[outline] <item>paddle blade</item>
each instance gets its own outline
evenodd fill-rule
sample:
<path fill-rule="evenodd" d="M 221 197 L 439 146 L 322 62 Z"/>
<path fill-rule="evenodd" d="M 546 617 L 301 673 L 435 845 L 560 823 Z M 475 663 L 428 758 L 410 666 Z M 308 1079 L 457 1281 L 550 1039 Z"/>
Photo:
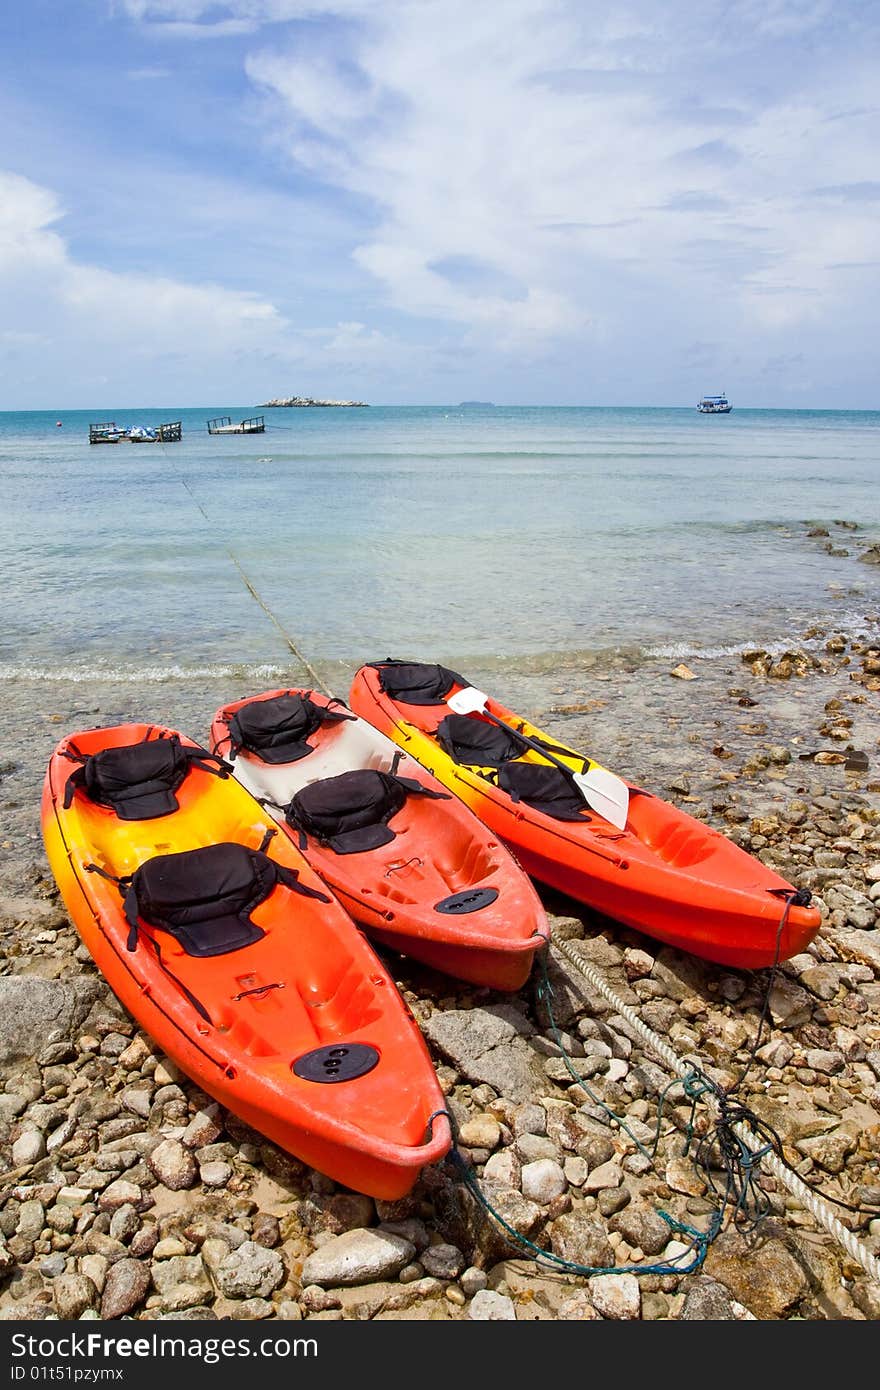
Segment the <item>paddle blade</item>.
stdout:
<path fill-rule="evenodd" d="M 595 765 L 586 773 L 573 775 L 575 782 L 588 805 L 600 814 L 617 828 L 623 830 L 626 825 L 628 811 L 629 795 L 628 787 L 620 778 L 606 769 Z"/>
<path fill-rule="evenodd" d="M 488 696 L 474 687 L 468 686 L 449 697 L 446 702 L 453 712 L 464 715 L 485 712 Z"/>

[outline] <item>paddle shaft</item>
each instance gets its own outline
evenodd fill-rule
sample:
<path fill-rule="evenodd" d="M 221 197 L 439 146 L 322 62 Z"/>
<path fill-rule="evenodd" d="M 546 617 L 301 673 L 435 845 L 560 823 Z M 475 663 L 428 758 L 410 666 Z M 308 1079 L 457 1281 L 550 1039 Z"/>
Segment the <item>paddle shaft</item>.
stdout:
<path fill-rule="evenodd" d="M 491 713 L 485 707 L 481 712 L 483 716 L 498 726 L 512 733 L 528 747 L 537 752 L 554 764 L 564 772 L 576 779 L 579 775 L 561 759 L 552 754 L 539 742 L 528 737 Z"/>
<path fill-rule="evenodd" d="M 577 773 L 538 740 L 532 739 L 489 712 L 487 695 L 473 687 L 466 687 L 448 698 L 446 703 L 457 714 L 481 714 L 489 721 L 508 732 L 525 746 L 535 751 L 570 777 L 587 804 L 612 825 L 621 830 L 625 829 L 629 798 L 628 789 L 624 781 L 598 764 L 593 764 L 593 771 L 589 772 L 586 766 L 581 773 Z M 585 764 L 589 765 L 590 759 L 584 758 Z"/>

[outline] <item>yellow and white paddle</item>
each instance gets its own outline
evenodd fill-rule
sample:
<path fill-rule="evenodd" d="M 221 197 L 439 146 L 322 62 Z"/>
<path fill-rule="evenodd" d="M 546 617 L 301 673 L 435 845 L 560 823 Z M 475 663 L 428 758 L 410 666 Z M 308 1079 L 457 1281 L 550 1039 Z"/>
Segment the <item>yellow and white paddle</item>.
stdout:
<path fill-rule="evenodd" d="M 527 746 L 569 775 L 588 806 L 596 811 L 617 828 L 623 830 L 626 825 L 630 792 L 625 782 L 610 771 L 591 761 L 587 771 L 579 774 L 539 743 L 513 728 L 512 733 Z M 502 728 L 511 729 L 508 725 L 491 713 L 487 707 L 488 695 L 469 685 L 449 697 L 446 702 L 453 712 L 464 715 L 479 714 Z"/>

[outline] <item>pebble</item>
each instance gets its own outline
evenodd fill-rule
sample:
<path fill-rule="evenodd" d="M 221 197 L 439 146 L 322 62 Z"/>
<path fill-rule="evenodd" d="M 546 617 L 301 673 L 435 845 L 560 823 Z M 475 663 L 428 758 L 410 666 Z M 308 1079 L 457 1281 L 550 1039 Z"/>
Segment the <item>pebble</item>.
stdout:
<path fill-rule="evenodd" d="M 197 1112 L 187 1125 L 181 1137 L 182 1144 L 187 1148 L 198 1149 L 214 1143 L 223 1134 L 223 1127 L 220 1118 L 220 1106 L 212 1105 Z"/>
<path fill-rule="evenodd" d="M 461 1125 L 459 1133 L 460 1142 L 466 1147 L 485 1149 L 491 1151 L 498 1146 L 501 1136 L 501 1128 L 497 1120 L 487 1115 L 480 1115 L 467 1120 Z"/>
<path fill-rule="evenodd" d="M 524 1197 L 541 1205 L 545 1205 L 564 1192 L 567 1186 L 564 1170 L 554 1159 L 542 1158 L 525 1164 L 521 1172 L 521 1190 Z"/>
<path fill-rule="evenodd" d="M 121 1094 L 122 1105 L 131 1112 L 144 1118 L 149 1116 L 152 1104 L 150 1091 L 144 1088 L 128 1088 Z"/>
<path fill-rule="evenodd" d="M 153 1260 L 167 1260 L 179 1256 L 185 1256 L 187 1252 L 187 1247 L 184 1241 L 174 1236 L 171 1236 L 158 1240 L 152 1250 Z"/>
<path fill-rule="evenodd" d="M 125 1258 L 112 1266 L 107 1275 L 101 1299 L 100 1312 L 102 1319 L 116 1319 L 132 1312 L 144 1299 L 151 1285 L 151 1278 L 149 1268 L 138 1260 Z"/>
<path fill-rule="evenodd" d="M 471 1298 L 479 1291 L 487 1287 L 488 1278 L 484 1270 L 471 1266 L 462 1272 L 459 1282 L 461 1288 L 467 1298 Z"/>
<path fill-rule="evenodd" d="M 113 1213 L 110 1224 L 110 1235 L 121 1242 L 129 1241 L 138 1230 L 140 1225 L 140 1219 L 134 1206 L 125 1203 Z"/>
<path fill-rule="evenodd" d="M 588 1282 L 589 1296 L 594 1306 L 602 1317 L 614 1320 L 633 1320 L 639 1318 L 641 1303 L 641 1291 L 638 1278 L 632 1273 L 593 1275 Z"/>
<path fill-rule="evenodd" d="M 598 1166 L 589 1172 L 582 1186 L 582 1190 L 585 1194 L 601 1192 L 603 1189 L 619 1187 L 623 1180 L 623 1173 L 618 1161 L 609 1161 Z"/>
<path fill-rule="evenodd" d="M 104 1212 L 113 1213 L 121 1207 L 130 1206 L 140 1209 L 144 1199 L 140 1185 L 124 1178 L 120 1178 L 107 1185 L 102 1192 L 98 1201 L 99 1209 Z M 58 1200 L 62 1202 L 65 1189 L 63 1188 Z"/>
<path fill-rule="evenodd" d="M 148 1165 L 160 1182 L 173 1191 L 189 1189 L 194 1185 L 198 1177 L 198 1166 L 192 1154 L 178 1140 L 169 1138 L 161 1142 L 149 1155 L 147 1159 Z"/>
<path fill-rule="evenodd" d="M 516 1320 L 516 1313 L 514 1303 L 510 1297 L 488 1289 L 483 1289 L 476 1292 L 473 1296 L 468 1307 L 467 1316 L 470 1320 Z"/>
<path fill-rule="evenodd" d="M 44 1157 L 47 1151 L 46 1140 L 43 1134 L 37 1129 L 26 1129 L 19 1136 L 12 1145 L 11 1154 L 13 1167 L 26 1166 L 31 1166 Z"/>
<path fill-rule="evenodd" d="M 441 1243 L 436 1245 L 430 1246 L 423 1251 L 420 1258 L 422 1267 L 428 1275 L 445 1280 L 455 1280 L 465 1270 L 466 1262 L 461 1251 L 456 1247 L 449 1244 Z"/>
<path fill-rule="evenodd" d="M 110 1266 L 109 1262 L 103 1255 L 95 1253 L 85 1255 L 80 1258 L 80 1271 L 90 1279 L 99 1293 L 103 1292 L 108 1276 L 108 1271 L 116 1266 Z"/>
<path fill-rule="evenodd" d="M 208 1188 L 219 1188 L 224 1187 L 228 1184 L 233 1172 L 232 1165 L 222 1161 L 213 1161 L 199 1164 L 198 1173 L 200 1182 Z"/>
<path fill-rule="evenodd" d="M 215 1271 L 215 1278 L 222 1293 L 228 1297 L 249 1298 L 257 1296 L 268 1296 L 283 1282 L 285 1273 L 282 1255 L 252 1241 L 246 1241 L 236 1249 L 230 1252 Z"/>

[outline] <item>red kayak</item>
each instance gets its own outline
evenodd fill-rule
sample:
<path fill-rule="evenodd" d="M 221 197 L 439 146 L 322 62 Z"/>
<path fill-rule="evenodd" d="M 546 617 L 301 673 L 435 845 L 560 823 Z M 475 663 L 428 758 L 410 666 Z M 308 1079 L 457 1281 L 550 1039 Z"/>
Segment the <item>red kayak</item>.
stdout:
<path fill-rule="evenodd" d="M 749 969 L 766 967 L 804 951 L 820 929 L 821 918 L 810 897 L 717 831 L 547 735 L 470 685 L 465 677 L 440 665 L 387 660 L 365 665 L 356 673 L 350 692 L 350 705 L 455 792 L 514 853 L 525 869 L 536 878 L 616 920 L 682 950 L 725 965 Z"/>
<path fill-rule="evenodd" d="M 549 933 L 545 911 L 529 878 L 494 834 L 419 764 L 341 702 L 311 690 L 287 689 L 233 702 L 216 713 L 211 728 L 211 747 L 231 765 L 235 775 L 278 820 L 325 883 L 375 940 L 455 977 L 499 990 L 517 991 L 528 979 L 536 951 L 546 943 Z"/>
<path fill-rule="evenodd" d="M 42 826 L 47 855 L 66 906 L 97 967 L 131 1015 L 203 1090 L 302 1161 L 351 1188 L 389 1201 L 407 1194 L 424 1166 L 441 1160 L 452 1142 L 445 1104 L 424 1039 L 392 979 L 358 928 L 273 820 L 219 760 L 173 730 L 138 723 L 75 733 L 59 742 L 46 771 L 42 803 Z"/>

